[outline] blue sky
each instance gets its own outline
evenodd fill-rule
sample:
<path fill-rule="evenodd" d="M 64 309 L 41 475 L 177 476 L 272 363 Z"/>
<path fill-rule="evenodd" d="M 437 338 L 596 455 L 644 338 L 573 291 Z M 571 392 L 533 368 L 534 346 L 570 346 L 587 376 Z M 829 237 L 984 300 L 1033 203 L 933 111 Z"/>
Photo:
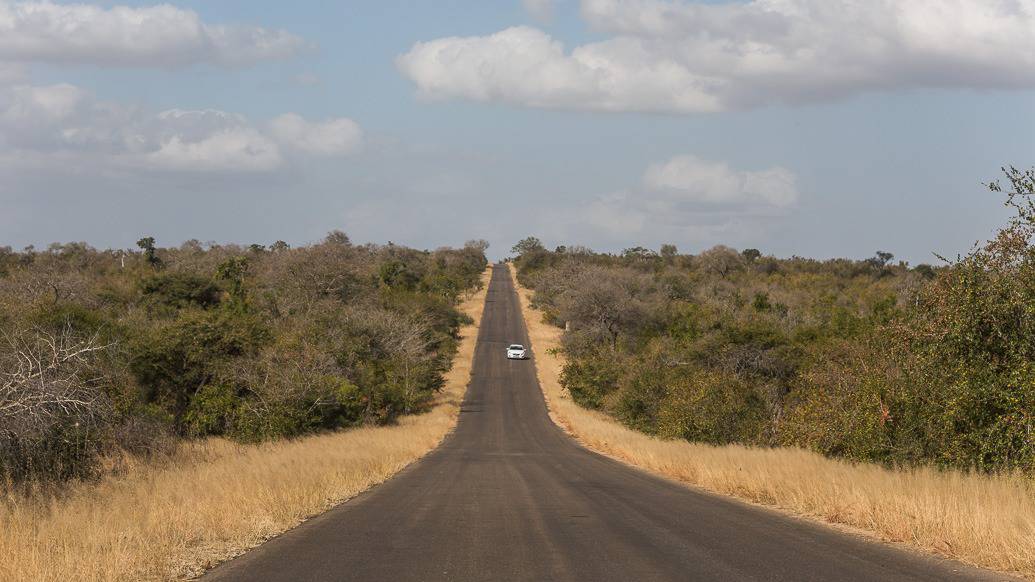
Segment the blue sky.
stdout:
<path fill-rule="evenodd" d="M 338 227 L 359 241 L 391 241 L 429 248 L 485 237 L 498 257 L 523 235 L 536 234 L 549 244 L 584 244 L 602 251 L 670 242 L 691 253 L 720 243 L 782 255 L 865 257 L 884 249 L 913 262 L 933 262 L 932 252 L 956 254 L 991 235 L 1006 215 L 1000 200 L 982 189 L 1003 164 L 1035 164 L 1035 76 L 1032 72 L 1035 4 L 994 0 L 953 0 L 949 3 L 878 0 L 864 14 L 828 12 L 818 0 L 792 0 L 793 13 L 774 12 L 775 1 L 715 4 L 654 0 L 571 0 L 552 3 L 552 18 L 531 13 L 527 2 L 178 2 L 149 29 L 115 14 L 152 15 L 153 3 L 95 3 L 90 11 L 60 12 L 69 6 L 0 1 L 0 70 L 0 245 L 44 245 L 53 241 L 84 240 L 96 246 L 126 247 L 146 233 L 169 245 L 191 238 L 229 242 L 309 242 Z M 250 40 L 257 28 L 281 33 L 272 44 Z M 47 19 L 80 24 L 58 37 Z M 198 22 L 209 37 L 195 39 Z"/>

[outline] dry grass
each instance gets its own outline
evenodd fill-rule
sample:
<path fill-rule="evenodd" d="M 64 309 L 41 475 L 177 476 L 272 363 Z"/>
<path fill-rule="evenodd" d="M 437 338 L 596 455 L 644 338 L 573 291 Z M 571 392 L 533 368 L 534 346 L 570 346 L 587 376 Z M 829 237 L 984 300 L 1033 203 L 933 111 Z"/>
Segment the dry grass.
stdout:
<path fill-rule="evenodd" d="M 260 543 L 384 480 L 434 448 L 455 425 L 460 404 L 468 382 L 486 289 L 465 300 L 463 309 L 476 323 L 464 329 L 462 342 L 442 395 L 429 413 L 403 418 L 396 426 L 358 429 L 269 444 L 243 447 L 218 438 L 182 447 L 172 461 L 159 465 L 137 462 L 116 478 L 76 485 L 59 498 L 45 501 L 10 496 L 0 497 L 0 581 L 87 581 L 185 578 Z M 490 270 L 483 277 L 487 287 Z"/>
<path fill-rule="evenodd" d="M 536 359 L 538 375 L 554 421 L 586 446 L 629 463 L 682 482 L 823 521 L 855 527 L 871 533 L 884 540 L 900 542 L 964 562 L 1035 579 L 1035 482 L 1025 477 L 996 477 L 930 469 L 890 470 L 878 466 L 843 462 L 800 449 L 759 449 L 736 446 L 716 447 L 680 441 L 661 440 L 626 428 L 605 415 L 577 406 L 558 383 L 564 359 L 550 350 L 560 345 L 561 330 L 541 322 L 541 316 L 529 306 L 530 291 L 518 287 L 523 311 Z"/>

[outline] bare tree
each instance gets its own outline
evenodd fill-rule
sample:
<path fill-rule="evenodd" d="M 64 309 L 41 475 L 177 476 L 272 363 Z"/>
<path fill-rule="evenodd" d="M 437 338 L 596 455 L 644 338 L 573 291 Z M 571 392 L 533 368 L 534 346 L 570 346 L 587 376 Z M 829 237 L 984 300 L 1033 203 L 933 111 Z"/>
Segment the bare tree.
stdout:
<path fill-rule="evenodd" d="M 10 473 L 13 466 L 47 461 L 42 450 L 55 448 L 49 441 L 58 428 L 71 428 L 76 434 L 86 434 L 112 419 L 112 403 L 103 390 L 104 378 L 96 362 L 100 353 L 112 347 L 102 343 L 97 336 L 83 338 L 74 333 L 69 326 L 55 334 L 39 328 L 26 329 L 13 333 L 3 333 L 0 345 L 0 468 Z M 43 469 L 28 467 L 19 472 L 30 473 Z M 83 442 L 83 449 L 89 449 L 93 444 Z"/>
<path fill-rule="evenodd" d="M 0 295 L 5 295 L 26 303 L 48 302 L 54 304 L 75 300 L 86 301 L 90 299 L 88 291 L 89 284 L 85 275 L 77 271 L 72 271 L 53 261 L 47 261 L 31 270 L 16 270 L 10 276 L 0 279 Z"/>
<path fill-rule="evenodd" d="M 411 412 L 419 400 L 414 379 L 415 369 L 432 362 L 435 355 L 430 349 L 432 344 L 429 338 L 431 325 L 425 318 L 406 317 L 394 312 L 379 310 L 376 314 L 379 331 L 387 351 L 394 358 L 403 363 L 403 391 L 405 399 L 406 412 Z"/>
<path fill-rule="evenodd" d="M 591 266 L 581 271 L 566 290 L 559 294 L 557 302 L 561 319 L 571 323 L 576 330 L 605 335 L 612 349 L 616 349 L 621 335 L 642 325 L 647 315 L 646 298 L 652 294 L 648 278 L 629 269 L 609 269 Z"/>
<path fill-rule="evenodd" d="M 346 313 L 347 325 L 352 327 L 378 346 L 384 356 L 401 364 L 402 372 L 401 382 L 404 400 L 402 412 L 411 412 L 421 401 L 420 389 L 421 385 L 417 383 L 418 374 L 432 364 L 437 355 L 432 349 L 431 332 L 431 323 L 423 316 L 406 315 L 373 306 L 349 309 Z"/>
<path fill-rule="evenodd" d="M 267 349 L 255 357 L 234 362 L 228 366 L 228 372 L 252 397 L 240 400 L 241 410 L 239 414 L 245 415 L 259 428 L 256 432 L 263 436 L 277 436 L 276 420 L 285 410 L 301 416 L 309 416 L 335 403 L 335 387 L 327 382 L 343 375 L 343 371 L 336 363 L 333 356 L 304 336 L 288 350 Z"/>
<path fill-rule="evenodd" d="M 103 380 L 92 368 L 92 355 L 109 347 L 101 344 L 96 336 L 84 339 L 78 339 L 68 326 L 57 335 L 37 328 L 13 334 L 3 333 L 4 340 L 2 360 L 5 368 L 0 374 L 0 420 L 7 427 L 13 419 L 29 420 L 30 424 L 40 426 L 58 419 L 73 417 L 83 419 L 97 415 L 99 403 L 104 399 L 99 388 Z"/>
<path fill-rule="evenodd" d="M 325 243 L 271 254 L 257 268 L 258 285 L 269 291 L 275 291 L 282 309 L 288 312 L 308 312 L 324 299 L 351 300 L 362 292 L 363 281 L 374 273 L 374 264 L 364 249 L 339 243 L 329 244 Z"/>
<path fill-rule="evenodd" d="M 732 248 L 721 245 L 719 245 L 703 252 L 696 257 L 695 262 L 705 271 L 715 274 L 724 279 L 734 272 L 743 269 L 746 258 Z"/>

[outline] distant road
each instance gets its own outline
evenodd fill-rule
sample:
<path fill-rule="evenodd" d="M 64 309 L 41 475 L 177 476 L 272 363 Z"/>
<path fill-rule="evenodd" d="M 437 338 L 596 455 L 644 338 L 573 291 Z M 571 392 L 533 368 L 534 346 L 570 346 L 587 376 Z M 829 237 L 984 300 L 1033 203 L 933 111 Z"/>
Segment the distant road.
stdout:
<path fill-rule="evenodd" d="M 582 448 L 550 422 L 531 361 L 509 361 L 504 357 L 507 344 L 528 342 L 515 291 L 505 267 L 494 268 L 475 356 L 473 379 L 455 432 L 441 447 L 388 482 L 213 570 L 205 579 L 213 581 L 326 581 L 523 580 L 646 581 L 650 580 L 883 581 L 997 580 L 1002 577 L 894 548 L 659 479 Z"/>

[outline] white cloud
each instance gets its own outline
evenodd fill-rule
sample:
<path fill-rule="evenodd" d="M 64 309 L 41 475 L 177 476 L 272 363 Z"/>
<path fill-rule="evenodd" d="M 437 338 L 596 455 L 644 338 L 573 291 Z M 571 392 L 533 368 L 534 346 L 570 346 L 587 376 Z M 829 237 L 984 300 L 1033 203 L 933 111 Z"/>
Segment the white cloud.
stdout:
<path fill-rule="evenodd" d="M 659 199 L 672 204 L 695 203 L 733 205 L 750 204 L 761 204 L 774 207 L 787 207 L 798 199 L 796 176 L 786 168 L 776 167 L 760 171 L 740 171 L 732 169 L 727 163 L 704 160 L 693 155 L 680 155 L 662 163 L 652 164 L 645 173 L 643 179 L 644 186 Z"/>
<path fill-rule="evenodd" d="M 275 117 L 270 123 L 271 131 L 278 141 L 288 146 L 306 153 L 327 156 L 349 155 L 360 150 L 363 144 L 363 134 L 358 124 L 347 118 L 330 119 L 322 122 L 309 122 L 294 112 Z"/>
<path fill-rule="evenodd" d="M 510 28 L 488 36 L 444 38 L 418 44 L 396 60 L 400 71 L 414 82 L 422 96 L 432 98 L 461 98 L 547 108 L 685 113 L 740 109 L 781 102 L 794 103 L 833 99 L 869 91 L 911 88 L 1035 88 L 1035 0 L 759 0 L 729 4 L 651 0 L 582 0 L 582 15 L 593 27 L 613 37 L 566 51 L 562 44 L 541 31 L 525 27 Z"/>
<path fill-rule="evenodd" d="M 6 122 L 17 126 L 55 123 L 70 116 L 86 98 L 86 92 L 70 84 L 57 84 L 49 86 L 17 86 L 10 90 L 6 104 L 0 116 Z"/>
<path fill-rule="evenodd" d="M 163 112 L 146 122 L 137 135 L 141 146 L 122 163 L 137 164 L 150 169 L 184 172 L 262 172 L 275 170 L 284 162 L 277 143 L 262 134 L 242 116 L 216 110 L 187 111 L 178 109 Z"/>
<path fill-rule="evenodd" d="M 682 110 L 715 110 L 720 106 L 715 97 L 693 86 L 694 80 L 672 62 L 652 62 L 652 56 L 631 46 L 607 43 L 583 46 L 566 56 L 562 44 L 540 31 L 529 27 L 513 27 L 486 37 L 446 38 L 415 45 L 412 50 L 396 59 L 398 68 L 416 84 L 422 96 L 431 99 L 458 97 L 487 102 L 494 101 L 535 107 L 619 111 L 630 109 L 662 111 L 674 108 Z M 681 87 L 676 95 L 672 92 L 675 86 Z"/>
<path fill-rule="evenodd" d="M 662 243 L 689 244 L 706 247 L 720 243 L 739 244 L 758 239 L 775 226 L 775 217 L 762 214 L 749 214 L 741 212 L 683 212 L 676 214 L 660 212 L 643 203 L 640 195 L 632 192 L 616 192 L 590 201 L 582 206 L 556 209 L 550 213 L 538 217 L 535 230 L 552 240 L 585 243 L 620 248 L 636 245 L 643 245 L 655 248 Z"/>
<path fill-rule="evenodd" d="M 161 142 L 157 150 L 137 158 L 150 168 L 163 170 L 197 172 L 220 171 L 245 172 L 274 170 L 281 165 L 282 160 L 278 147 L 270 140 L 251 128 L 220 130 L 195 141 L 188 141 L 177 135 Z"/>
<path fill-rule="evenodd" d="M 798 200 L 797 178 L 792 171 L 778 166 L 758 171 L 738 170 L 723 162 L 705 160 L 691 155 L 680 155 L 648 167 L 638 187 L 599 196 L 578 207 L 556 210 L 541 218 L 540 228 L 553 237 L 562 240 L 577 240 L 581 237 L 624 244 L 652 244 L 675 241 L 714 244 L 732 239 L 749 240 L 774 224 Z"/>
<path fill-rule="evenodd" d="M 541 22 L 545 23 L 549 23 L 553 21 L 555 8 L 555 0 L 521 0 L 525 9 L 532 17 Z"/>
<path fill-rule="evenodd" d="M 14 2 L 0 0 L 0 60 L 19 62 L 69 63 L 120 66 L 151 66 L 172 67 L 203 63 L 223 65 L 243 65 L 291 56 L 308 46 L 303 40 L 287 32 L 251 26 L 228 26 L 205 24 L 195 12 L 165 4 L 136 8 L 121 6 L 108 8 L 87 4 L 56 4 L 49 2 Z"/>
<path fill-rule="evenodd" d="M 216 110 L 169 110 L 156 114 L 96 99 L 86 91 L 66 83 L 48 86 L 19 85 L 0 90 L 0 151 L 7 159 L 52 158 L 61 168 L 78 163 L 83 167 L 106 166 L 127 171 L 154 170 L 182 172 L 200 172 L 245 173 L 274 171 L 285 164 L 282 147 L 303 155 L 347 155 L 358 150 L 362 142 L 362 132 L 355 122 L 342 118 L 312 124 L 295 114 L 282 115 L 270 122 L 268 131 L 239 115 Z"/>
<path fill-rule="evenodd" d="M 102 141 L 109 142 L 115 138 L 110 129 L 119 124 L 110 123 L 112 116 L 118 117 L 119 113 L 105 107 L 97 107 L 87 92 L 75 86 L 64 83 L 46 86 L 16 85 L 0 90 L 0 145 L 5 143 L 13 148 L 42 151 L 52 151 L 60 149 L 80 149 L 85 146 L 100 145 L 90 137 L 91 133 Z"/>

